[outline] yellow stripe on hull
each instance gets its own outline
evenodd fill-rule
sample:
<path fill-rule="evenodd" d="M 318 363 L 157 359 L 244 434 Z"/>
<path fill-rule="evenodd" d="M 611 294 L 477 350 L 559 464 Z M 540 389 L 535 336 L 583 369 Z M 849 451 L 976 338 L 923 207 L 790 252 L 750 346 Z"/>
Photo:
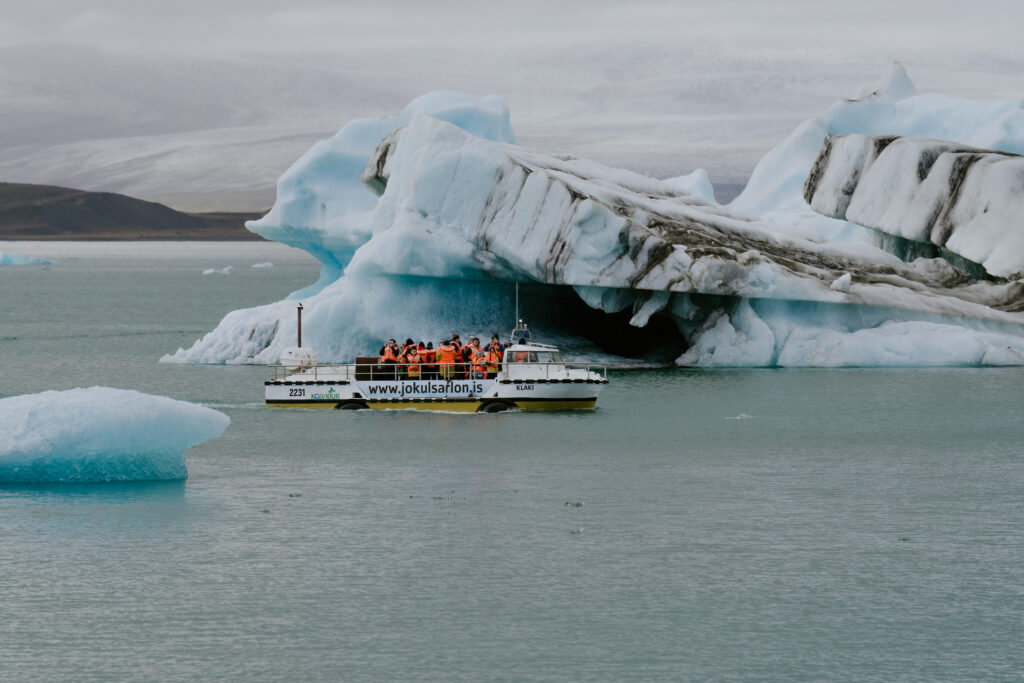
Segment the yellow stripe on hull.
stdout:
<path fill-rule="evenodd" d="M 593 409 L 596 405 L 596 398 L 592 399 L 558 401 L 556 400 L 532 401 L 523 399 L 514 401 L 515 405 L 524 411 L 551 411 L 574 410 Z"/>
<path fill-rule="evenodd" d="M 455 401 L 433 402 L 395 402 L 368 401 L 367 404 L 369 408 L 376 410 L 420 410 L 437 411 L 460 412 L 476 412 L 481 405 L 481 401 Z"/>
<path fill-rule="evenodd" d="M 266 402 L 265 406 L 272 407 L 294 408 L 311 409 L 334 409 L 338 403 L 331 401 L 326 401 L 324 402 L 308 402 L 304 403 L 296 402 Z"/>
<path fill-rule="evenodd" d="M 493 401 L 473 401 L 412 402 L 367 401 L 367 407 L 376 410 L 415 410 L 457 412 L 478 412 L 482 406 Z M 506 401 L 522 410 L 530 412 L 576 410 L 594 409 L 597 398 L 576 400 L 535 400 L 523 399 Z M 266 406 L 273 407 L 312 409 L 335 409 L 338 403 L 330 401 L 321 402 L 267 402 Z"/>

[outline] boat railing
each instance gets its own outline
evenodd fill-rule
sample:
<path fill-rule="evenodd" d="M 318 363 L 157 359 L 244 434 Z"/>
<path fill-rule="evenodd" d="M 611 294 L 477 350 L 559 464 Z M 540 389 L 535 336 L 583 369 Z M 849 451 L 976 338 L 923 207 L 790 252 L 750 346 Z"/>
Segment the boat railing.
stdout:
<path fill-rule="evenodd" d="M 437 363 L 421 363 L 418 375 L 413 375 L 406 364 L 353 363 L 349 364 L 310 364 L 272 365 L 272 380 L 277 381 L 299 377 L 306 381 L 373 381 L 433 379 L 462 379 L 470 376 L 475 363 L 457 363 L 444 365 Z M 498 372 L 487 372 L 487 379 L 555 379 L 574 378 L 577 374 L 580 379 L 590 378 L 591 372 L 603 380 L 607 380 L 607 364 L 590 362 L 535 362 L 527 360 L 522 362 L 501 362 Z"/>

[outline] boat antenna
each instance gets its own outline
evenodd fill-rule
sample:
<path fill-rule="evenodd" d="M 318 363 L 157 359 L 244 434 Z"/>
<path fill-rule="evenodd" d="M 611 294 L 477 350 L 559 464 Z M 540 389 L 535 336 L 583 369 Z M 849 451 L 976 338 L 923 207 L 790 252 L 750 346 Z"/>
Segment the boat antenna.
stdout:
<path fill-rule="evenodd" d="M 297 346 L 301 348 L 302 344 L 302 316 L 303 306 L 300 301 L 297 307 Z"/>
<path fill-rule="evenodd" d="M 517 280 L 515 283 L 515 324 L 518 325 L 520 321 L 519 314 L 519 284 Z"/>

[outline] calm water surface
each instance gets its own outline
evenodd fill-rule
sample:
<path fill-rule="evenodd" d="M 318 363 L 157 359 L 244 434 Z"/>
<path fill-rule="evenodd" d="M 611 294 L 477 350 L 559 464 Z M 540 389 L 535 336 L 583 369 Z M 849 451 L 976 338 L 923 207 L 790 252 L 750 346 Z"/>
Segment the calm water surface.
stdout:
<path fill-rule="evenodd" d="M 1 250 L 58 258 L 54 267 L 0 267 L 0 396 L 99 384 L 162 394 L 215 407 L 233 419 L 224 437 L 189 450 L 187 483 L 0 487 L 0 680 L 572 680 L 1020 680 L 1024 675 L 1024 427 L 1024 369 L 651 371 L 617 372 L 594 413 L 469 415 L 272 410 L 261 406 L 263 368 L 159 364 L 159 357 L 202 336 L 230 309 L 273 301 L 316 279 L 316 263 L 276 244 L 0 245 Z M 229 276 L 201 276 L 203 268 L 235 266 Z"/>

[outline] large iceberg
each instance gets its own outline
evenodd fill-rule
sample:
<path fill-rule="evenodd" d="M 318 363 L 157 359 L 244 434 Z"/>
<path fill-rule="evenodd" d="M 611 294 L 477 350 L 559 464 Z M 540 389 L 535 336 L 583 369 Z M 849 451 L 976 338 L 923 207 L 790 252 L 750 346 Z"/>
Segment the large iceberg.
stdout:
<path fill-rule="evenodd" d="M 12 483 L 180 480 L 188 476 L 183 452 L 190 447 L 221 436 L 231 420 L 223 413 L 179 400 L 109 387 L 91 387 L 18 396 L 0 399 L 0 482 Z"/>
<path fill-rule="evenodd" d="M 282 175 L 277 184 L 277 198 L 270 212 L 258 221 L 251 221 L 246 225 L 251 231 L 268 239 L 306 250 L 322 262 L 322 274 L 318 283 L 297 293 L 303 295 L 313 294 L 339 277 L 356 250 L 372 237 L 367 228 L 367 221 L 376 204 L 376 197 L 359 180 L 377 145 L 395 130 L 407 125 L 413 116 L 420 113 L 452 123 L 480 138 L 515 143 L 508 106 L 502 98 L 490 97 L 475 101 L 458 93 L 436 92 L 416 98 L 398 116 L 358 120 L 345 125 L 333 138 L 316 143 Z"/>
<path fill-rule="evenodd" d="M 212 333 L 163 360 L 182 362 L 274 362 L 295 337 L 294 297 L 301 296 L 305 309 L 304 335 L 324 359 L 347 359 L 399 334 L 436 339 L 454 330 L 488 332 L 511 323 L 511 281 L 533 283 L 534 312 L 551 331 L 610 346 L 626 325 L 649 332 L 683 366 L 932 365 L 1019 364 L 1024 358 L 1024 321 L 1021 283 L 977 278 L 936 257 L 907 263 L 867 242 L 870 230 L 813 212 L 802 197 L 804 183 L 825 137 L 845 132 L 927 131 L 953 140 L 977 138 L 974 127 L 1006 131 L 1004 147 L 1024 146 L 1020 103 L 980 103 L 918 95 L 898 65 L 853 101 L 845 101 L 803 125 L 759 164 L 745 192 L 726 208 L 709 198 L 704 173 L 665 182 L 587 161 L 529 151 L 513 144 L 507 109 L 496 97 L 475 103 L 446 94 L 419 99 L 399 117 L 349 124 L 329 143 L 311 150 L 283 176 L 275 209 L 248 227 L 259 234 L 307 249 L 325 263 L 319 283 L 285 301 L 230 313 Z"/>
<path fill-rule="evenodd" d="M 856 224 L 823 216 L 812 211 L 804 199 L 804 185 L 825 139 L 831 136 L 855 134 L 913 137 L 946 140 L 975 147 L 1024 154 L 1024 100 L 974 100 L 927 93 L 919 94 L 901 64 L 895 62 L 881 78 L 864 86 L 853 98 L 838 101 L 823 113 L 805 120 L 786 139 L 764 156 L 755 168 L 744 191 L 730 204 L 731 208 L 788 224 L 809 225 L 828 238 L 843 241 L 872 241 L 871 234 Z"/>

